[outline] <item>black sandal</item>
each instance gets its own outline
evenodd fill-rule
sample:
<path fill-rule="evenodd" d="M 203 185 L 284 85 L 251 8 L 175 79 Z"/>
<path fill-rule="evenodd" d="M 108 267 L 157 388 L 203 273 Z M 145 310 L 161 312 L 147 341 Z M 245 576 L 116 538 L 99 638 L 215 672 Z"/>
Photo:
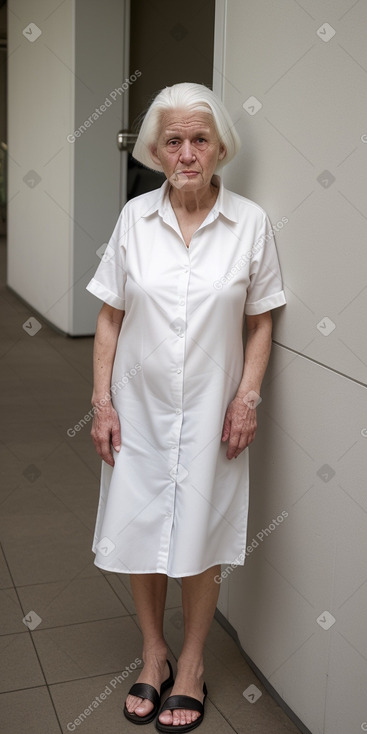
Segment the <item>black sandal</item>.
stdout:
<path fill-rule="evenodd" d="M 150 723 L 156 716 L 159 709 L 161 697 L 164 692 L 174 684 L 173 672 L 171 664 L 169 660 L 167 661 L 170 673 L 168 678 L 161 684 L 160 693 L 151 685 L 144 683 L 137 683 L 132 686 L 129 691 L 129 694 L 143 699 L 147 699 L 153 703 L 153 710 L 143 717 L 133 712 L 130 713 L 127 708 L 125 702 L 124 710 L 124 714 L 127 719 L 133 723 L 140 725 Z"/>
<path fill-rule="evenodd" d="M 191 731 L 197 727 L 202 723 L 204 716 L 204 706 L 207 693 L 206 683 L 204 683 L 203 688 L 204 698 L 202 703 L 198 700 L 192 697 L 184 695 L 175 695 L 168 697 L 158 713 L 158 717 L 156 723 L 156 727 L 158 731 L 171 733 L 176 732 L 187 732 Z M 159 715 L 165 710 L 173 710 L 175 709 L 184 709 L 197 711 L 201 714 L 195 721 L 189 724 L 179 725 L 165 725 L 159 721 Z"/>

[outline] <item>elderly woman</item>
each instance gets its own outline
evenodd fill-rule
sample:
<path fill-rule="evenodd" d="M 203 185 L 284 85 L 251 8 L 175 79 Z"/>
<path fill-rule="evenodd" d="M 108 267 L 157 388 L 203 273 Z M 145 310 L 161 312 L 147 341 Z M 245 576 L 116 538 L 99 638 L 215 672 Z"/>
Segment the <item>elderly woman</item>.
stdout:
<path fill-rule="evenodd" d="M 163 89 L 153 101 L 145 116 L 132 156 L 149 168 L 164 172 L 166 179 L 161 188 L 134 198 L 124 206 L 96 274 L 87 289 L 104 301 L 98 319 L 94 348 L 93 441 L 102 461 L 101 492 L 93 547 L 96 565 L 111 572 L 128 573 L 143 637 L 143 667 L 126 700 L 124 714 L 131 721 L 142 725 L 156 718 L 159 732 L 190 731 L 203 721 L 206 692 L 202 651 L 218 600 L 220 564 L 244 564 L 248 502 L 248 450 L 256 432 L 256 408 L 271 346 L 271 310 L 285 303 L 273 234 L 266 212 L 255 203 L 225 189 L 216 171 L 234 157 L 241 144 L 225 107 L 212 91 L 200 84 L 182 83 Z M 168 577 L 182 577 L 184 641 L 174 682 L 162 628 Z M 161 693 L 173 686 L 171 695 L 160 709 Z M 246 329 L 245 354 L 243 347 L 243 325 Z"/>

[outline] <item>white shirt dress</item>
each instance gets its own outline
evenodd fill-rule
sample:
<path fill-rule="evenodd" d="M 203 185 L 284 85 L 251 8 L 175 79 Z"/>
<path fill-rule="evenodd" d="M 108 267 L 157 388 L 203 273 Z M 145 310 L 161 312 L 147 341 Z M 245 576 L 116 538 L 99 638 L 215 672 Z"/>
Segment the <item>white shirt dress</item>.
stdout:
<path fill-rule="evenodd" d="M 189 249 L 185 244 L 169 196 L 170 183 L 166 181 L 161 188 L 134 198 L 124 206 L 100 264 L 87 289 L 112 307 L 125 311 L 114 361 L 111 386 L 112 401 L 120 419 L 122 444 L 119 453 L 113 451 L 115 464 L 113 468 L 102 461 L 100 496 L 93 547 L 96 566 L 109 571 L 132 573 L 162 573 L 172 577 L 196 575 L 217 564 L 243 565 L 245 553 L 249 491 L 248 448 L 232 461 L 225 458 L 228 444 L 221 441 L 225 413 L 239 386 L 244 366 L 243 335 L 244 316 L 262 313 L 286 303 L 271 225 L 265 211 L 255 203 L 224 188 L 219 175 L 212 179 L 219 188 L 217 200 L 205 220 L 193 235 Z"/>

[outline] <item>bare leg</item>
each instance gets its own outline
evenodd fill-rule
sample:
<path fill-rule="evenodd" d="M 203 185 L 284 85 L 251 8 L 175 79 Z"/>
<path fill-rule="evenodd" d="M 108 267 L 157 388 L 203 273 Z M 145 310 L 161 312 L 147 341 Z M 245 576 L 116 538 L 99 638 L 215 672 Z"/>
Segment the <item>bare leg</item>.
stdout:
<path fill-rule="evenodd" d="M 217 603 L 219 591 L 219 585 L 214 581 L 214 577 L 220 574 L 220 566 L 217 565 L 200 574 L 182 579 L 182 602 L 184 618 L 185 632 L 184 644 L 178 661 L 177 674 L 174 686 L 170 695 L 178 694 L 191 696 L 201 701 L 203 700 L 203 686 L 204 678 L 203 651 L 205 642 L 213 617 Z M 198 712 L 182 710 L 165 711 L 158 717 L 162 724 L 175 725 L 181 725 L 195 721 L 200 716 Z"/>
<path fill-rule="evenodd" d="M 130 580 L 136 609 L 143 636 L 143 655 L 144 667 L 136 682 L 148 683 L 156 688 L 159 694 L 161 683 L 169 677 L 169 670 L 166 662 L 167 654 L 167 646 L 163 636 L 163 620 L 167 588 L 167 576 L 163 574 L 131 574 Z M 151 701 L 134 696 L 128 695 L 126 701 L 126 706 L 129 712 L 133 712 L 139 716 L 144 716 L 152 712 L 153 706 Z"/>

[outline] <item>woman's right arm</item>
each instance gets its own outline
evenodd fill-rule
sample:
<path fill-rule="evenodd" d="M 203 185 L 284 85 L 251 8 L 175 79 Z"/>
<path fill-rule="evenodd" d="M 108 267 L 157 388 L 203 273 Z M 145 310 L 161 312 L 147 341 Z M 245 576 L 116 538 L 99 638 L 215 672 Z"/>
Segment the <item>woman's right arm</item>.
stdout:
<path fill-rule="evenodd" d="M 118 415 L 112 404 L 110 392 L 112 371 L 120 329 L 125 312 L 114 308 L 104 303 L 98 316 L 94 343 L 93 362 L 94 381 L 93 386 L 92 404 L 94 408 L 93 424 L 91 434 L 97 452 L 105 462 L 113 467 L 114 461 L 111 448 L 111 443 L 115 450 L 119 452 L 121 444 L 120 425 Z"/>

